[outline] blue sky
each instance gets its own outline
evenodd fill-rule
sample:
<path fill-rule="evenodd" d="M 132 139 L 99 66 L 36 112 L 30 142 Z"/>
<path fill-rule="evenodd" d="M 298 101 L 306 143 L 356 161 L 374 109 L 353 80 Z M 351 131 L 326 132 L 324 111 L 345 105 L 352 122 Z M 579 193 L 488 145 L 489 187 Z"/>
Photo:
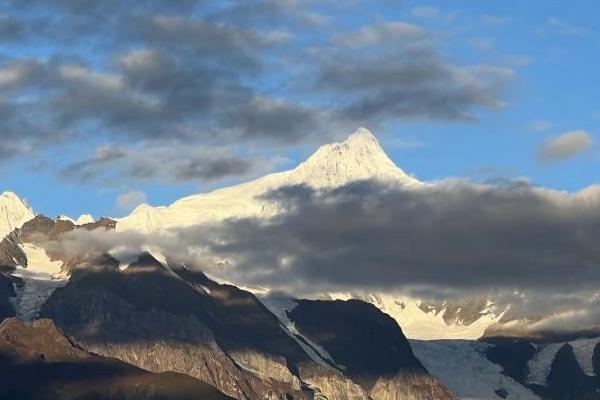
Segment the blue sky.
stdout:
<path fill-rule="evenodd" d="M 120 216 L 144 198 L 153 205 L 168 204 L 178 198 L 295 165 L 319 145 L 342 137 L 364 124 L 378 136 L 391 158 L 403 169 L 423 180 L 463 177 L 479 180 L 528 179 L 534 184 L 573 192 L 598 182 L 600 105 L 596 82 L 600 37 L 595 19 L 600 11 L 599 2 L 535 1 L 484 2 L 306 1 L 197 2 L 193 0 L 141 2 L 129 9 L 114 1 L 95 1 L 19 2 L 6 1 L 0 4 L 0 158 L 1 190 L 11 190 L 26 198 L 36 211 L 52 216 L 62 213 Z"/>

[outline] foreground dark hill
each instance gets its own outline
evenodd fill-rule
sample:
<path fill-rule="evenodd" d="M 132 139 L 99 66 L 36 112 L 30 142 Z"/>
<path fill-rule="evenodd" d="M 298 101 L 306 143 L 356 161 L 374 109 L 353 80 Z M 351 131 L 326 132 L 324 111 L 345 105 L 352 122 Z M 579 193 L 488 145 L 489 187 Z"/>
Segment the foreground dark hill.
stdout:
<path fill-rule="evenodd" d="M 444 400 L 453 398 L 435 378 L 431 378 L 410 352 L 409 345 L 394 320 L 387 316 L 386 323 L 396 325 L 388 331 L 395 336 L 374 351 L 371 363 L 362 368 L 369 374 L 369 384 L 365 384 L 361 376 L 343 366 L 346 359 L 343 352 L 335 352 L 333 363 L 323 360 L 306 340 L 291 331 L 251 293 L 230 285 L 218 284 L 199 272 L 161 262 L 146 252 L 134 263 L 125 266 L 108 256 L 75 268 L 68 283 L 54 292 L 43 307 L 41 315 L 54 320 L 58 326 L 89 351 L 122 360 L 153 372 L 178 371 L 207 382 L 227 394 L 240 400 L 277 399 L 339 399 L 386 400 L 391 399 Z M 363 325 L 372 331 L 378 331 L 383 313 L 369 305 L 363 312 Z M 340 336 L 343 327 L 355 323 L 350 312 L 339 316 Z M 346 331 L 350 345 L 364 346 L 364 352 L 369 352 L 370 343 L 355 340 L 352 332 Z M 386 352 L 396 355 L 390 362 L 383 356 Z M 384 370 L 377 366 L 377 358 L 386 366 Z M 426 386 L 421 386 L 415 379 L 428 381 Z M 349 305 L 354 306 L 359 302 L 351 301 Z"/>
<path fill-rule="evenodd" d="M 230 398 L 209 385 L 185 375 L 171 372 L 155 374 L 143 370 L 115 359 L 92 355 L 73 343 L 58 330 L 51 320 L 38 320 L 28 323 L 15 319 L 7 319 L 0 326 L 0 398 L 4 400 L 68 400 L 83 399 L 124 400 L 157 400 L 161 399 L 186 400 L 198 399 L 215 400 L 226 400 Z"/>

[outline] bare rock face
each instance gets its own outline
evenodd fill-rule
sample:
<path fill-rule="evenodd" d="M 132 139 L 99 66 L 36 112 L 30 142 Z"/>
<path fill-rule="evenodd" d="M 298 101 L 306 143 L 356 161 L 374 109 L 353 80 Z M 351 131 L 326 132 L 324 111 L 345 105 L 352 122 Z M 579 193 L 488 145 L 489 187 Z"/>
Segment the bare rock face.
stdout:
<path fill-rule="evenodd" d="M 17 319 L 8 319 L 0 325 L 0 353 L 15 362 L 28 362 L 42 360 L 50 362 L 61 361 L 78 361 L 86 359 L 90 357 L 88 353 L 75 345 L 57 329 L 54 323 L 50 320 L 44 319 L 26 323 Z"/>
<path fill-rule="evenodd" d="M 341 372 L 331 368 L 327 368 L 320 366 L 312 366 L 308 367 L 301 367 L 299 373 L 302 378 L 315 392 L 315 399 L 340 400 L 370 400 L 370 398 L 364 390 L 357 384 L 343 375 Z"/>
<path fill-rule="evenodd" d="M 84 350 L 63 334 L 51 320 L 44 319 L 28 322 L 15 319 L 7 319 L 0 326 L 0 398 L 26 400 L 90 399 L 94 398 L 111 400 L 166 399 L 204 399 L 225 400 L 230 398 L 209 385 L 182 374 L 171 373 L 153 374 L 117 360 L 93 355 Z"/>
<path fill-rule="evenodd" d="M 18 229 L 9 234 L 0 241 L 0 269 L 7 271 L 13 271 L 16 265 L 27 265 L 27 258 L 25 254 L 19 246 L 20 240 L 19 242 Z"/>
<path fill-rule="evenodd" d="M 431 400 L 454 399 L 454 397 L 437 379 L 426 373 L 399 373 L 392 377 L 384 377 L 378 379 L 370 391 L 370 397 L 374 400 Z"/>

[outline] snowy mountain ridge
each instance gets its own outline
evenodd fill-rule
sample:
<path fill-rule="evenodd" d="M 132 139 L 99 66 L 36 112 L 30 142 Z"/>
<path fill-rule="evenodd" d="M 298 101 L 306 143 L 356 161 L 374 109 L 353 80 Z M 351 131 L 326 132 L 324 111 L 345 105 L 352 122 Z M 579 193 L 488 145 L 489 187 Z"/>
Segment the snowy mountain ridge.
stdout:
<path fill-rule="evenodd" d="M 166 207 L 153 207 L 145 204 L 138 207 L 128 216 L 117 220 L 117 231 L 153 232 L 171 228 L 222 221 L 227 218 L 237 218 L 252 217 L 267 218 L 280 212 L 277 204 L 263 199 L 261 195 L 285 186 L 304 184 L 317 189 L 337 187 L 360 180 L 373 179 L 415 190 L 430 186 L 404 173 L 387 155 L 374 135 L 367 128 L 359 128 L 342 142 L 327 144 L 320 147 L 305 161 L 292 170 L 270 174 L 249 182 L 183 198 Z M 473 323 L 455 321 L 449 323 L 443 319 L 445 310 L 423 310 L 418 299 L 381 293 L 373 293 L 357 296 L 348 293 L 332 294 L 324 294 L 333 299 L 359 298 L 373 304 L 396 319 L 409 338 L 430 339 L 476 339 L 482 336 L 485 329 L 499 321 L 503 312 L 486 307 Z M 252 290 L 256 295 L 261 293 Z"/>
<path fill-rule="evenodd" d="M 303 184 L 315 188 L 335 188 L 357 180 L 373 179 L 416 190 L 430 186 L 406 174 L 389 158 L 374 135 L 366 128 L 359 128 L 344 141 L 321 146 L 305 161 L 292 170 L 270 174 L 249 182 L 183 198 L 166 207 L 139 206 L 128 216 L 117 221 L 116 229 L 122 231 L 152 232 L 170 228 L 204 223 L 217 222 L 227 218 L 260 217 L 270 217 L 280 212 L 279 205 L 260 197 L 266 193 L 285 186 Z M 329 293 L 324 295 L 334 299 L 358 298 L 373 304 L 396 319 L 408 337 L 423 339 L 476 339 L 481 337 L 486 328 L 497 322 L 503 314 L 483 304 L 480 315 L 476 315 L 473 321 L 445 320 L 443 316 L 447 307 L 430 311 L 422 306 L 420 300 L 404 296 L 381 293 L 366 293 L 358 295 L 349 293 Z M 34 213 L 14 195 L 6 196 L 13 201 L 12 209 L 18 210 L 21 203 L 23 217 L 14 219 L 16 212 L 6 213 L 12 222 L 7 225 L 6 234 L 33 217 Z M 94 221 L 91 216 L 84 215 L 77 220 L 62 215 L 58 219 L 71 221 L 77 225 Z M 269 292 L 267 287 L 262 292 Z"/>
<path fill-rule="evenodd" d="M 406 187 L 422 187 L 423 183 L 405 173 L 388 157 L 373 134 L 365 128 L 359 128 L 344 141 L 321 146 L 312 156 L 292 170 L 270 174 L 252 181 L 206 193 L 185 197 L 166 207 L 153 207 L 145 204 L 138 207 L 128 216 L 117 220 L 117 230 L 133 230 L 147 232 L 170 228 L 217 221 L 233 217 L 266 217 L 274 215 L 278 210 L 274 204 L 258 199 L 260 195 L 285 186 L 304 184 L 314 188 L 333 188 L 358 180 L 373 179 L 400 184 Z"/>
<path fill-rule="evenodd" d="M 95 222 L 95 220 L 93 216 L 89 214 L 83 214 L 76 219 L 74 219 L 66 215 L 62 215 L 58 216 L 57 220 L 63 220 L 68 221 L 74 224 L 75 225 L 82 225 Z"/>

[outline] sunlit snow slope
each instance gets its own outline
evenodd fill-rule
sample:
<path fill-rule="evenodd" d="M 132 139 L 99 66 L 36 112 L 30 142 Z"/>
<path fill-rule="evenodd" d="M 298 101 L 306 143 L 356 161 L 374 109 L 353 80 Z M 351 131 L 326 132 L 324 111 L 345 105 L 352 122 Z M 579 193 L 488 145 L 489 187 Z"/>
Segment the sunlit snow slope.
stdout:
<path fill-rule="evenodd" d="M 420 300 L 406 296 L 381 293 L 363 293 L 359 295 L 348 293 L 329 293 L 330 298 L 345 300 L 352 298 L 356 298 L 373 304 L 396 320 L 408 338 L 416 338 L 425 340 L 444 339 L 468 339 L 475 340 L 481 338 L 486 328 L 498 322 L 502 317 L 502 313 L 495 310 L 491 304 L 481 310 L 481 317 L 471 323 L 454 322 L 449 324 L 444 320 L 443 314 L 446 309 L 425 311 L 419 306 Z"/>
<path fill-rule="evenodd" d="M 308 159 L 293 170 L 270 174 L 249 182 L 203 194 L 195 195 L 181 199 L 167 207 L 153 207 L 146 205 L 141 205 L 128 216 L 118 220 L 117 230 L 136 230 L 145 232 L 201 223 L 217 221 L 232 217 L 271 216 L 277 212 L 276 205 L 257 198 L 272 190 L 286 186 L 304 184 L 316 188 L 337 187 L 357 180 L 372 179 L 393 182 L 408 186 L 421 186 L 420 182 L 406 174 L 392 162 L 383 150 L 374 135 L 365 128 L 360 128 L 343 142 L 330 144 L 322 146 Z"/>
<path fill-rule="evenodd" d="M 15 194 L 11 192 L 4 192 L 0 197 L 0 240 L 15 229 L 21 227 L 26 222 L 34 218 L 36 216 L 26 203 Z"/>

